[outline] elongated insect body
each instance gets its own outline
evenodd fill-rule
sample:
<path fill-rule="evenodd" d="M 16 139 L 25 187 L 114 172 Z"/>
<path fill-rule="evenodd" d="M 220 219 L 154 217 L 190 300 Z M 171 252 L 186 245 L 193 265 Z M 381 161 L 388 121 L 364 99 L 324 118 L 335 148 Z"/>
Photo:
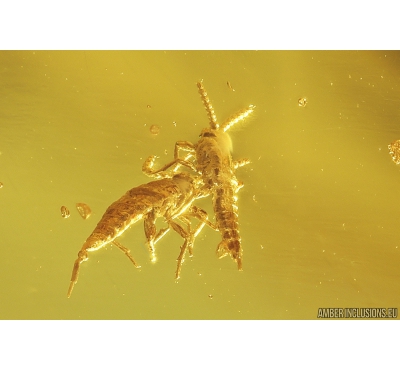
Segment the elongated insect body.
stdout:
<path fill-rule="evenodd" d="M 217 254 L 220 259 L 229 254 L 236 262 L 239 270 L 242 270 L 242 255 L 241 240 L 239 232 L 237 197 L 237 193 L 243 185 L 239 183 L 234 173 L 237 168 L 250 162 L 248 160 L 244 160 L 234 163 L 231 156 L 232 146 L 229 135 L 225 132 L 235 124 L 243 120 L 253 112 L 254 106 L 250 105 L 249 107 L 238 112 L 229 118 L 222 124 L 218 124 L 213 110 L 203 85 L 200 81 L 197 85 L 209 119 L 210 128 L 203 130 L 200 140 L 195 146 L 198 169 L 202 174 L 203 180 L 212 193 L 214 213 L 217 227 L 221 233 L 222 239 L 217 248 Z"/>
<path fill-rule="evenodd" d="M 139 267 L 131 255 L 129 250 L 116 241 L 131 225 L 143 219 L 146 238 L 152 261 L 156 259 L 154 246 L 156 242 L 162 238 L 171 227 L 183 237 L 187 248 L 191 249 L 195 237 L 206 222 L 213 227 L 206 219 L 208 217 L 191 205 L 197 197 L 204 196 L 197 193 L 194 177 L 186 173 L 174 174 L 171 178 L 164 178 L 141 185 L 132 189 L 108 207 L 103 216 L 92 233 L 87 239 L 81 249 L 75 262 L 68 292 L 69 298 L 78 279 L 79 268 L 80 264 L 88 259 L 88 252 L 96 251 L 110 243 L 116 246 L 131 260 L 135 267 Z M 190 223 L 186 217 L 182 216 L 186 213 L 200 220 L 202 225 L 192 231 L 189 227 L 185 230 L 173 221 L 177 218 L 182 218 L 186 224 Z M 165 217 L 168 227 L 157 232 L 155 222 L 157 217 Z M 146 162 L 149 167 L 153 164 L 154 158 Z M 177 264 L 182 263 L 183 259 Z"/>
<path fill-rule="evenodd" d="M 239 232 L 237 198 L 236 194 L 240 188 L 238 181 L 234 173 L 235 170 L 231 155 L 231 144 L 229 135 L 222 130 L 206 129 L 202 133 L 202 137 L 195 146 L 198 170 L 202 175 L 205 185 L 209 190 L 212 195 L 214 213 L 217 227 L 221 234 L 222 239 L 217 248 L 217 256 L 221 258 L 229 254 L 236 262 L 239 270 L 242 270 L 242 257 L 241 240 Z"/>
<path fill-rule="evenodd" d="M 235 169 L 249 163 L 248 160 L 233 161 L 231 156 L 232 144 L 230 137 L 226 132 L 235 124 L 243 120 L 251 114 L 255 107 L 251 105 L 230 117 L 221 126 L 217 121 L 216 115 L 203 85 L 200 81 L 197 86 L 207 113 L 209 121 L 209 127 L 202 130 L 200 140 L 195 144 L 185 141 L 178 141 L 175 145 L 174 160 L 157 171 L 149 171 L 147 175 L 156 176 L 172 166 L 182 165 L 193 169 L 193 165 L 185 163 L 179 156 L 179 150 L 184 150 L 195 156 L 195 170 L 201 175 L 204 185 L 202 192 L 212 194 L 216 226 L 221 233 L 222 239 L 217 248 L 217 255 L 221 258 L 229 254 L 236 262 L 239 270 L 242 270 L 242 255 L 241 240 L 239 232 L 237 197 L 237 193 L 243 185 L 239 183 L 235 175 Z"/>
<path fill-rule="evenodd" d="M 188 185 L 188 193 L 185 193 L 186 189 L 179 186 L 178 175 L 176 179 L 163 179 L 144 184 L 130 190 L 123 196 L 109 206 L 93 232 L 86 241 L 88 244 L 87 251 L 94 251 L 99 249 L 121 235 L 133 224 L 144 218 L 149 217 L 153 212 L 155 217 L 166 216 L 172 207 L 180 208 L 191 195 L 192 188 Z M 154 252 L 151 247 L 152 259 L 155 259 Z M 145 235 L 148 236 L 148 231 Z"/>

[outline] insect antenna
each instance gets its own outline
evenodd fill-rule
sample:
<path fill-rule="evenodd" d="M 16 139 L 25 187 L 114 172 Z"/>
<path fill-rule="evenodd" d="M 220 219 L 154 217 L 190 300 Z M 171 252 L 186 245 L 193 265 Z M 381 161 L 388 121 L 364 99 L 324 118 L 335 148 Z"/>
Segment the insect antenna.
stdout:
<path fill-rule="evenodd" d="M 200 94 L 207 113 L 209 119 L 210 127 L 213 129 L 217 129 L 219 128 L 219 124 L 217 122 L 217 118 L 214 112 L 214 110 L 208 97 L 208 95 L 201 81 L 197 83 L 198 90 Z"/>
<path fill-rule="evenodd" d="M 254 110 L 255 106 L 254 105 L 250 105 L 250 106 L 246 108 L 239 111 L 233 115 L 231 116 L 221 125 L 221 129 L 225 132 L 231 128 L 232 126 L 248 117 Z"/>

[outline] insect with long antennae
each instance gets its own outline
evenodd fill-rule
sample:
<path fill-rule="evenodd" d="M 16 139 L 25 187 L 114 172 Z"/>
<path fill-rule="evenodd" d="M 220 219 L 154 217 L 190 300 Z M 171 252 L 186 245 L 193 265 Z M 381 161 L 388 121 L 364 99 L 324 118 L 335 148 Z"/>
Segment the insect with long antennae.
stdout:
<path fill-rule="evenodd" d="M 207 214 L 199 208 L 191 205 L 195 199 L 206 195 L 198 190 L 201 186 L 196 183 L 202 180 L 186 173 L 174 173 L 178 167 L 177 164 L 171 173 L 158 174 L 161 179 L 135 187 L 109 206 L 94 230 L 83 245 L 74 264 L 73 270 L 67 296 L 70 297 L 73 289 L 77 282 L 81 263 L 88 260 L 88 253 L 98 250 L 109 244 L 113 244 L 121 250 L 131 261 L 135 267 L 139 267 L 133 258 L 129 250 L 115 240 L 120 236 L 133 224 L 144 218 L 144 227 L 148 248 L 150 252 L 152 261 L 156 260 L 154 245 L 172 228 L 186 240 L 181 248 L 181 253 L 178 259 L 178 264 L 176 275 L 178 279 L 185 252 L 188 248 L 190 253 L 192 251 L 194 240 L 205 224 L 215 228 L 207 219 Z M 155 222 L 158 217 L 165 217 L 168 227 L 157 232 Z M 149 157 L 143 166 L 144 171 L 150 171 L 156 157 Z M 194 217 L 200 220 L 196 228 L 191 231 L 189 217 Z M 187 231 L 174 221 L 179 220 L 187 226 Z M 185 165 L 185 160 L 177 162 Z"/>
<path fill-rule="evenodd" d="M 245 159 L 238 161 L 233 161 L 231 154 L 232 145 L 227 131 L 234 125 L 248 117 L 254 110 L 255 106 L 251 105 L 228 118 L 223 124 L 219 124 L 205 89 L 202 82 L 198 82 L 197 86 L 207 113 L 210 127 L 202 130 L 199 141 L 195 144 L 187 141 L 177 141 L 174 150 L 174 160 L 158 170 L 148 173 L 149 176 L 154 176 L 172 166 L 183 165 L 193 169 L 193 164 L 186 164 L 179 156 L 179 150 L 187 151 L 195 156 L 196 170 L 202 177 L 204 184 L 203 191 L 212 194 L 216 226 L 221 233 L 222 239 L 217 248 L 217 254 L 219 258 L 230 255 L 237 264 L 239 270 L 242 270 L 242 256 L 241 239 L 239 233 L 237 198 L 237 193 L 243 185 L 236 179 L 235 170 L 239 167 L 248 164 L 249 160 Z"/>

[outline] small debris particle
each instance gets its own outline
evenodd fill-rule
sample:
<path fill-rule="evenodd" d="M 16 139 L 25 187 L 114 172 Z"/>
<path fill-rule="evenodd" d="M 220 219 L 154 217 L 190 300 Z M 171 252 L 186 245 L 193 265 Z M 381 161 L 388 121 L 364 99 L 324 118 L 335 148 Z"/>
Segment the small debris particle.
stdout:
<path fill-rule="evenodd" d="M 147 109 L 148 107 L 150 110 L 151 106 L 152 105 L 147 105 Z"/>
<path fill-rule="evenodd" d="M 207 296 L 211 299 L 213 299 L 213 295 L 210 294 Z"/>
<path fill-rule="evenodd" d="M 305 98 L 300 98 L 298 101 L 299 108 L 300 107 L 305 107 L 307 103 L 307 99 L 304 97 Z"/>
<path fill-rule="evenodd" d="M 235 91 L 235 88 L 234 90 L 230 83 L 231 82 L 227 81 L 227 85 L 230 90 Z"/>
<path fill-rule="evenodd" d="M 61 209 L 61 215 L 63 218 L 67 218 L 70 217 L 70 212 L 66 206 L 62 206 Z"/>
<path fill-rule="evenodd" d="M 91 210 L 89 206 L 87 204 L 83 203 L 77 203 L 76 206 L 77 209 L 82 218 L 85 219 L 89 218 L 91 214 Z"/>
<path fill-rule="evenodd" d="M 158 135 L 160 131 L 160 127 L 156 125 L 153 125 L 150 127 L 150 131 L 152 135 Z"/>
<path fill-rule="evenodd" d="M 3 186 L 3 183 L 1 181 L 0 183 L 0 188 L 4 187 Z"/>

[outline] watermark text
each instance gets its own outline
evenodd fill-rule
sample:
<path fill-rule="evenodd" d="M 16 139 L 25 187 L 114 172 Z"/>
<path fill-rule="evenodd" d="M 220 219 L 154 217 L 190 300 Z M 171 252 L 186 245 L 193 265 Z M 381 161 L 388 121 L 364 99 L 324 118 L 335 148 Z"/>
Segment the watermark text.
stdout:
<path fill-rule="evenodd" d="M 336 318 L 337 319 L 392 319 L 397 318 L 398 314 L 398 308 L 318 308 L 317 318 L 332 319 Z"/>

